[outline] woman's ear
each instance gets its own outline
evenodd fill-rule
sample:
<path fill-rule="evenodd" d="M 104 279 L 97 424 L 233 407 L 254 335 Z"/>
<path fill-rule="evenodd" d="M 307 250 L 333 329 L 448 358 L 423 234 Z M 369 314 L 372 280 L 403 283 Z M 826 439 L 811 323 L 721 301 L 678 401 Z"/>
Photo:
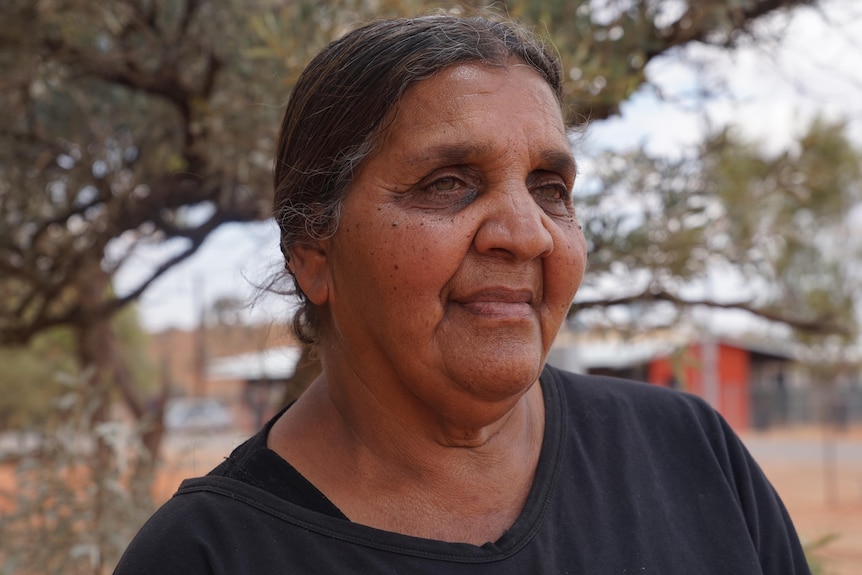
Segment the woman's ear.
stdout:
<path fill-rule="evenodd" d="M 326 242 L 308 241 L 302 243 L 298 243 L 291 247 L 288 266 L 300 287 L 310 302 L 316 305 L 322 305 L 328 301 L 329 295 L 328 267 L 327 263 Z"/>

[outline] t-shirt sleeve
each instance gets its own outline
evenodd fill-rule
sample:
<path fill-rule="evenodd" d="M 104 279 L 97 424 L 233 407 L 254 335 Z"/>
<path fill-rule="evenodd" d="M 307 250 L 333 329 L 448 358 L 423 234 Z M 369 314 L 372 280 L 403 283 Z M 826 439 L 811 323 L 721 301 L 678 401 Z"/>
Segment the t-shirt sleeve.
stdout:
<path fill-rule="evenodd" d="M 704 416 L 712 420 L 707 425 L 715 431 L 713 442 L 717 457 L 721 460 L 728 479 L 736 490 L 741 510 L 745 517 L 751 539 L 757 551 L 764 575 L 810 575 L 810 570 L 801 544 L 791 519 L 782 501 L 760 467 L 724 419 L 704 403 L 702 408 L 710 412 Z"/>
<path fill-rule="evenodd" d="M 208 575 L 216 572 L 210 562 L 211 553 L 206 548 L 212 544 L 207 532 L 206 522 L 195 511 L 189 508 L 187 499 L 175 497 L 158 510 L 144 525 L 125 551 L 114 571 L 114 575 Z"/>

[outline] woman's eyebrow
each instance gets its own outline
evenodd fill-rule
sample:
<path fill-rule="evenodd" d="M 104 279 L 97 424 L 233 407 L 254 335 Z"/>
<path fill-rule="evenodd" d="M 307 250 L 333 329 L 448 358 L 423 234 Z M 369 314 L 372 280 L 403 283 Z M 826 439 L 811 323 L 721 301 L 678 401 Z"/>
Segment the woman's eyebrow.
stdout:
<path fill-rule="evenodd" d="M 557 150 L 545 150 L 539 154 L 542 161 L 543 169 L 549 171 L 557 173 L 562 175 L 569 176 L 574 179 L 577 173 L 577 166 L 573 155 L 569 152 L 565 152 Z"/>
<path fill-rule="evenodd" d="M 435 163 L 447 165 L 456 165 L 469 163 L 477 158 L 490 152 L 492 147 L 492 143 L 488 143 L 468 142 L 470 143 L 449 143 L 434 145 L 424 149 L 410 160 L 410 164 Z"/>
<path fill-rule="evenodd" d="M 449 143 L 429 146 L 408 161 L 412 164 L 437 163 L 444 165 L 456 165 L 470 163 L 476 159 L 491 152 L 493 147 L 493 143 L 483 142 L 471 142 L 467 143 Z M 574 158 L 570 152 L 552 149 L 548 149 L 538 153 L 543 169 L 574 177 L 578 171 Z"/>

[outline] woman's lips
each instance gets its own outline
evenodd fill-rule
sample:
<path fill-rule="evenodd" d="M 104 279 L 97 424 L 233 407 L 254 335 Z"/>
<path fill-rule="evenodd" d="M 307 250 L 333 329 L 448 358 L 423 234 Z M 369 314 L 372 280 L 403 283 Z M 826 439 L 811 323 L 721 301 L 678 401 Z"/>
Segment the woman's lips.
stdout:
<path fill-rule="evenodd" d="M 532 303 L 533 297 L 532 290 L 493 287 L 495 288 L 486 288 L 472 292 L 466 296 L 454 298 L 454 301 L 467 311 L 473 314 L 490 318 L 509 319 L 516 319 L 528 317 L 533 315 Z"/>

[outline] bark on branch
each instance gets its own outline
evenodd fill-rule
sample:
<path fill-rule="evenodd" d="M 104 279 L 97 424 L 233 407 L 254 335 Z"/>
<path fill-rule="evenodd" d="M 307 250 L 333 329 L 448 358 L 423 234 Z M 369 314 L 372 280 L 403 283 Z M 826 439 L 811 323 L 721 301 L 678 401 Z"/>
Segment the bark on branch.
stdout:
<path fill-rule="evenodd" d="M 831 335 L 848 336 L 853 335 L 847 326 L 839 322 L 833 315 L 829 314 L 814 318 L 803 318 L 789 311 L 755 306 L 750 300 L 739 300 L 731 302 L 722 302 L 707 298 L 697 299 L 684 299 L 664 289 L 648 289 L 643 292 L 622 297 L 575 302 L 571 307 L 569 312 L 570 316 L 584 309 L 597 308 L 604 308 L 641 303 L 648 303 L 669 302 L 680 308 L 705 307 L 716 309 L 728 309 L 745 311 L 757 317 L 770 321 L 784 324 L 801 331 L 816 335 Z"/>

